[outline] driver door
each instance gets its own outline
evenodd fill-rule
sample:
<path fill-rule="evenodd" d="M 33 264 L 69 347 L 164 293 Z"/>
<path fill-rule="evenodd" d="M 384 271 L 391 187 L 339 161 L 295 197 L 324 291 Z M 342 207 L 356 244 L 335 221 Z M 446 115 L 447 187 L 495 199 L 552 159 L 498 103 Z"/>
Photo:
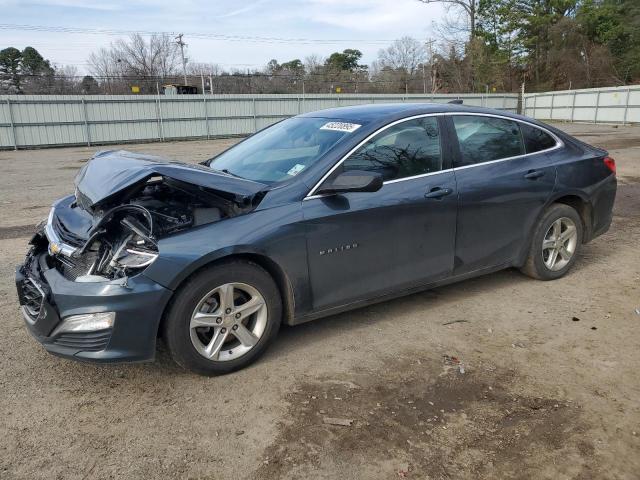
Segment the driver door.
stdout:
<path fill-rule="evenodd" d="M 444 156 L 441 141 L 439 116 L 428 116 L 392 124 L 386 127 L 366 142 L 343 162 L 324 182 L 328 183 L 345 171 L 360 170 L 373 171 L 381 174 L 385 183 L 377 192 L 351 192 L 339 194 L 313 196 L 303 201 L 303 213 L 307 230 L 308 262 L 314 309 L 320 310 L 371 298 L 379 295 L 444 278 L 451 274 L 453 267 L 457 198 L 455 177 Z"/>

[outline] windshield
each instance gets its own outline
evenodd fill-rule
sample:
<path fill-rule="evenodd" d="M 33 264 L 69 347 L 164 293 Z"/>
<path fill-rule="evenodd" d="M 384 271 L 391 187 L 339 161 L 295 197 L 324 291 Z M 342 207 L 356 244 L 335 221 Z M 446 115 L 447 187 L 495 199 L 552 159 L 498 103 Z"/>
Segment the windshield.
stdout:
<path fill-rule="evenodd" d="M 357 130 L 361 125 L 324 118 L 302 118 L 298 117 L 285 120 L 261 131 L 211 160 L 209 166 L 213 169 L 226 172 L 247 179 L 269 183 L 285 181 L 300 173 L 312 165 L 332 147 Z"/>

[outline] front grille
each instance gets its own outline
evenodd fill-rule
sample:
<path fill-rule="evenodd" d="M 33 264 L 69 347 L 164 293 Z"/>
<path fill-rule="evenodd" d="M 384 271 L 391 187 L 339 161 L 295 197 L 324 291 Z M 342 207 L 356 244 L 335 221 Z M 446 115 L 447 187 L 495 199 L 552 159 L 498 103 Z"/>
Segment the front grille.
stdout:
<path fill-rule="evenodd" d="M 75 281 L 80 276 L 88 274 L 91 267 L 94 264 L 98 257 L 98 253 L 89 251 L 77 258 L 71 258 L 57 255 L 55 265 L 57 270 L 68 280 Z"/>
<path fill-rule="evenodd" d="M 84 351 L 100 351 L 106 348 L 111 337 L 112 329 L 90 332 L 68 332 L 57 335 L 53 341 L 54 344 L 63 347 L 76 349 Z"/>
<path fill-rule="evenodd" d="M 40 287 L 34 281 L 28 278 L 21 284 L 22 292 L 23 306 L 31 320 L 34 322 L 38 319 L 44 302 L 44 294 Z"/>

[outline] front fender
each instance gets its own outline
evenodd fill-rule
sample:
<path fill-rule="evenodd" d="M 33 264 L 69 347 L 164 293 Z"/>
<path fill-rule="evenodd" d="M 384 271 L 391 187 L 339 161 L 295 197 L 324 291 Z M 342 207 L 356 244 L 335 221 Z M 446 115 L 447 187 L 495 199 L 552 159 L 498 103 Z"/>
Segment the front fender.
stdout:
<path fill-rule="evenodd" d="M 194 259 L 187 255 L 181 259 L 163 257 L 161 254 L 152 265 L 144 271 L 144 275 L 159 284 L 171 290 L 175 291 L 179 285 L 196 271 L 210 263 L 235 255 L 259 255 L 269 258 L 269 256 L 264 250 L 257 250 L 249 245 L 236 245 L 218 249 L 207 253 Z"/>
<path fill-rule="evenodd" d="M 215 261 L 235 255 L 251 255 L 264 257 L 277 266 L 290 281 L 296 300 L 296 310 L 304 311 L 310 303 L 306 239 L 300 203 L 299 202 L 262 210 L 256 210 L 247 214 L 191 229 L 163 239 L 159 243 L 159 257 L 144 271 L 144 275 L 165 287 L 175 291 L 183 281 L 199 269 Z"/>

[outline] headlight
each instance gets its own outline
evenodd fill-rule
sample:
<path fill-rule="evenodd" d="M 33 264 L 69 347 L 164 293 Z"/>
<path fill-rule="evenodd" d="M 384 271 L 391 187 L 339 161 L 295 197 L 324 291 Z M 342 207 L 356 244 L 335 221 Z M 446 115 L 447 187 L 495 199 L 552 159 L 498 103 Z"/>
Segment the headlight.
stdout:
<path fill-rule="evenodd" d="M 128 269 L 136 269 L 145 267 L 149 265 L 157 258 L 158 254 L 150 251 L 134 248 L 124 248 L 119 253 L 118 257 L 113 260 L 119 266 Z"/>
<path fill-rule="evenodd" d="M 115 312 L 105 312 L 101 313 L 95 313 L 75 315 L 64 318 L 61 323 L 54 331 L 51 335 L 52 336 L 65 332 L 90 332 L 108 329 L 113 327 L 115 319 Z"/>

